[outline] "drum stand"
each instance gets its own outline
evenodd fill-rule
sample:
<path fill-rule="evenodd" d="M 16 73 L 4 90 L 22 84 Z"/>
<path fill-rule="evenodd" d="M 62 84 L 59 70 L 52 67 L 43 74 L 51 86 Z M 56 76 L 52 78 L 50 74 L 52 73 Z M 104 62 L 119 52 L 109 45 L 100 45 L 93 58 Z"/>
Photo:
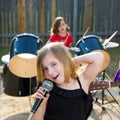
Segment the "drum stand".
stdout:
<path fill-rule="evenodd" d="M 102 96 L 102 103 L 101 104 L 103 105 L 109 103 L 111 103 L 109 102 L 105 103 L 104 104 L 105 96 L 105 90 L 108 90 L 107 91 L 113 99 L 113 101 L 110 101 L 113 102 L 115 101 L 117 105 L 118 103 L 119 108 L 120 106 L 118 102 L 108 89 L 103 90 L 105 89 L 102 89 L 102 94 L 101 92 Z M 103 82 L 105 79 L 105 72 L 106 74 L 105 69 L 102 73 L 102 78 Z M 98 101 L 98 96 L 95 101 L 96 102 L 100 104 Z M 105 110 L 105 107 L 102 106 L 102 109 Z"/>
<path fill-rule="evenodd" d="M 32 90 L 31 92 L 32 84 L 31 79 L 32 81 L 31 77 L 30 79 L 29 90 L 29 103 L 31 108 L 32 106 L 31 100 L 31 96 Z"/>

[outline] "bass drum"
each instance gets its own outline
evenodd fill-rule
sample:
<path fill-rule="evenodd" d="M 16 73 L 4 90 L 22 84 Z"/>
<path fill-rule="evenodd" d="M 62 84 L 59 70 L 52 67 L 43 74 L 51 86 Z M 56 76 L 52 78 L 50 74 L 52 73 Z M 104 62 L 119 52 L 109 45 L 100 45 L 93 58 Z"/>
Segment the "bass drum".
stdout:
<path fill-rule="evenodd" d="M 25 33 L 17 35 L 12 39 L 11 43 L 10 50 L 9 54 L 2 57 L 3 67 L 3 83 L 4 93 L 8 94 L 6 95 L 17 96 L 26 96 L 30 95 L 34 93 L 37 85 L 37 81 L 36 76 L 34 77 L 32 76 L 31 78 L 25 77 L 25 78 L 22 76 L 17 76 L 13 73 L 10 70 L 8 66 L 9 66 L 9 63 L 11 59 L 12 58 L 19 54 L 25 53 L 29 53 L 35 55 L 37 55 L 37 51 L 43 46 L 43 44 L 39 37 L 33 34 Z M 24 70 L 24 66 L 20 66 L 23 67 Z M 15 69 L 20 69 L 18 68 L 17 68 Z"/>

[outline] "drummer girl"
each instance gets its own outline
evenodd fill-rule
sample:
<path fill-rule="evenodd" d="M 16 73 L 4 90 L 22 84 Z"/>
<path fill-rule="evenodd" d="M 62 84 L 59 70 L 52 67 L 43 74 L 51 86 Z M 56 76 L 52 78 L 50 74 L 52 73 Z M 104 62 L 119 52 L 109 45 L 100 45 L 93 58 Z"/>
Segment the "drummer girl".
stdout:
<path fill-rule="evenodd" d="M 51 29 L 50 37 L 47 43 L 52 42 L 59 42 L 63 43 L 66 47 L 71 47 L 72 46 L 73 38 L 71 34 L 70 35 L 69 31 L 70 27 L 69 29 L 68 25 L 63 17 L 57 17 L 54 22 Z"/>

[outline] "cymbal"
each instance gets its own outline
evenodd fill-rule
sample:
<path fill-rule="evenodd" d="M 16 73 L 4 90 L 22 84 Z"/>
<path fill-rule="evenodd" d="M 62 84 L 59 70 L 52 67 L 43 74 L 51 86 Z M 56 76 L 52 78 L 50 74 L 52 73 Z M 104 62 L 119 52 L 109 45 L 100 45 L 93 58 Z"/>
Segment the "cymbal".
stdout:
<path fill-rule="evenodd" d="M 36 64 L 37 56 L 32 54 L 24 53 L 20 54 L 19 54 L 11 58 L 8 65 L 9 68 L 12 73 L 19 77 L 28 78 L 29 78 L 33 77 L 37 75 L 37 71 Z"/>
<path fill-rule="evenodd" d="M 10 63 L 9 62 L 10 56 L 11 55 L 7 54 L 3 56 L 2 55 L 1 61 L 6 64 Z"/>
<path fill-rule="evenodd" d="M 104 44 L 103 42 L 103 46 L 106 46 L 110 41 L 117 33 L 119 31 L 115 31 L 109 38 L 105 39 Z"/>
<path fill-rule="evenodd" d="M 118 47 L 120 45 L 118 43 L 114 42 L 109 42 L 104 46 L 107 48 L 111 48 Z"/>

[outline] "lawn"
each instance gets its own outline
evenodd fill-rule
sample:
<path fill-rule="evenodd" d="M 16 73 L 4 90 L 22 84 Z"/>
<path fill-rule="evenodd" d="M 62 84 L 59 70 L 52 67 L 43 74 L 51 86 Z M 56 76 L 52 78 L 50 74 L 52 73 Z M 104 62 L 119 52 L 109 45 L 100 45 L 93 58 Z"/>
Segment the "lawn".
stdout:
<path fill-rule="evenodd" d="M 1 57 L 9 53 L 9 47 L 1 47 L 0 45 L 0 59 L 3 58 Z M 0 65 L 2 65 L 2 61 L 0 60 Z"/>

